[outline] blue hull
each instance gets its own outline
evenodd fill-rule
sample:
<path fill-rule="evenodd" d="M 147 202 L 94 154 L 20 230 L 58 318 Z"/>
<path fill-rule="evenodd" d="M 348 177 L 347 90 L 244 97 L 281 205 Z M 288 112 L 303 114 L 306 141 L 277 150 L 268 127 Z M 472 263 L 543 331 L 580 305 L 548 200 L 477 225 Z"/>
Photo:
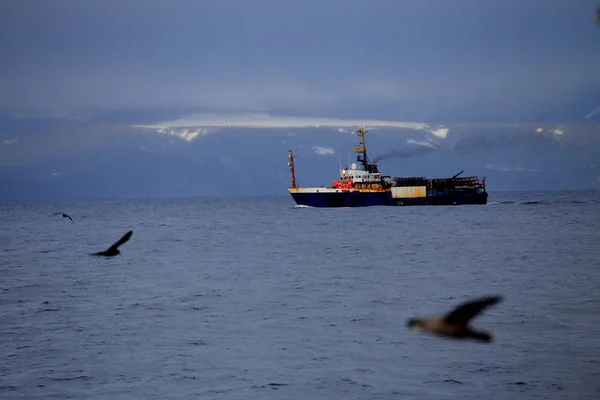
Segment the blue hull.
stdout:
<path fill-rule="evenodd" d="M 313 207 L 355 207 L 378 206 L 413 206 L 436 205 L 483 205 L 487 204 L 488 192 L 477 193 L 443 194 L 435 196 L 416 198 L 408 198 L 402 199 L 396 198 L 392 198 L 391 192 L 356 192 L 320 193 L 304 193 L 290 192 L 295 201 L 299 205 L 303 205 Z"/>

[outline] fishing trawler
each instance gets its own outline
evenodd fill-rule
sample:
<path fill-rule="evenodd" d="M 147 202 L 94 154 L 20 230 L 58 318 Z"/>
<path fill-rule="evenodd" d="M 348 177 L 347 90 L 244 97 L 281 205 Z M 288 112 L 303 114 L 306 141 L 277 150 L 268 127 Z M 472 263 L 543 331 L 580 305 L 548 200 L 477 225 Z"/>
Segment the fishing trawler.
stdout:
<path fill-rule="evenodd" d="M 356 162 L 340 170 L 340 180 L 333 180 L 333 185 L 328 187 L 312 187 L 304 188 L 299 186 L 295 174 L 294 155 L 290 149 L 288 156 L 288 165 L 291 171 L 292 181 L 288 191 L 298 205 L 314 207 L 350 207 L 383 206 L 438 205 L 482 205 L 487 204 L 488 194 L 486 190 L 485 176 L 481 181 L 477 176 L 459 177 L 463 171 L 449 178 L 401 177 L 392 178 L 381 174 L 376 164 L 371 163 L 367 155 L 365 140 L 366 131 L 362 126 L 356 132 L 361 138 L 360 145 L 354 146 L 357 157 Z"/>

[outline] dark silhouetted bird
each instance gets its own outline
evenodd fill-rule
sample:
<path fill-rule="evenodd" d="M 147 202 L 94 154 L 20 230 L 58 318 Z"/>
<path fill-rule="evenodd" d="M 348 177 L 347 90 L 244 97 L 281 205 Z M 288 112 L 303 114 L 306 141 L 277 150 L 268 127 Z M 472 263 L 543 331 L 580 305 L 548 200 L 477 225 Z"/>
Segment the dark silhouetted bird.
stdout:
<path fill-rule="evenodd" d="M 122 238 L 111 246 L 111 247 L 104 251 L 95 253 L 90 253 L 90 255 L 112 257 L 120 254 L 118 247 L 125 243 L 129 240 L 132 235 L 133 231 L 130 230 L 130 231 L 125 234 Z"/>
<path fill-rule="evenodd" d="M 410 329 L 423 331 L 441 336 L 457 339 L 472 339 L 487 342 L 492 342 L 492 335 L 487 332 L 473 330 L 469 325 L 469 321 L 481 312 L 487 307 L 494 305 L 502 300 L 502 296 L 490 296 L 466 302 L 459 305 L 452 311 L 444 315 L 438 316 L 432 316 L 419 319 L 415 318 L 409 320 L 407 325 Z"/>
<path fill-rule="evenodd" d="M 60 212 L 58 212 L 53 215 L 62 215 L 63 218 L 69 218 L 74 225 L 74 222 L 72 218 L 67 214 Z"/>

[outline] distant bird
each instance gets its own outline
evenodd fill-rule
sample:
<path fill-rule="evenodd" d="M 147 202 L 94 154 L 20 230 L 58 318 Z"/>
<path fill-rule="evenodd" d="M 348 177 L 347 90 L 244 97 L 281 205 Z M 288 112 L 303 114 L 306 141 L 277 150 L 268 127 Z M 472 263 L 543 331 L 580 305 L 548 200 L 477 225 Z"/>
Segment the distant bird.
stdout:
<path fill-rule="evenodd" d="M 101 252 L 94 253 L 90 253 L 90 255 L 111 257 L 115 256 L 120 254 L 118 247 L 125 243 L 129 240 L 132 235 L 133 231 L 131 230 L 125 234 L 121 239 L 106 250 Z"/>
<path fill-rule="evenodd" d="M 503 297 L 497 296 L 489 296 L 475 300 L 462 303 L 453 310 L 445 315 L 425 317 L 421 319 L 413 318 L 408 321 L 407 326 L 412 330 L 418 330 L 437 335 L 457 339 L 472 339 L 487 342 L 492 342 L 492 335 L 487 332 L 473 330 L 468 324 L 470 320 L 480 313 L 487 307 L 491 306 L 501 301 Z"/>
<path fill-rule="evenodd" d="M 53 215 L 62 215 L 63 218 L 69 218 L 74 225 L 74 222 L 72 218 L 67 214 L 60 212 L 58 212 Z"/>

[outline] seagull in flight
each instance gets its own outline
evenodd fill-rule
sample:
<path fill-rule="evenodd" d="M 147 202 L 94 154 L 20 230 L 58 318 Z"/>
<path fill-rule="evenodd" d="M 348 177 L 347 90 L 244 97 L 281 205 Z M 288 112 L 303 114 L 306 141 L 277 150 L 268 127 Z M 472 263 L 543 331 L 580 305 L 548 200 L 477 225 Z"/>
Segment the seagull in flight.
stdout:
<path fill-rule="evenodd" d="M 115 256 L 120 254 L 118 247 L 125 243 L 129 240 L 132 235 L 133 231 L 131 230 L 130 230 L 120 239 L 110 247 L 107 250 L 95 253 L 90 253 L 90 255 L 99 256 L 103 256 L 110 257 Z"/>
<path fill-rule="evenodd" d="M 73 220 L 68 214 L 60 212 L 58 212 L 53 215 L 62 215 L 63 218 L 69 218 L 74 225 L 74 221 Z"/>
<path fill-rule="evenodd" d="M 479 314 L 486 308 L 495 304 L 502 300 L 502 296 L 488 296 L 460 304 L 452 311 L 444 315 L 421 318 L 413 318 L 408 321 L 407 326 L 412 330 L 418 330 L 437 335 L 457 339 L 472 339 L 484 342 L 492 342 L 492 335 L 487 332 L 474 330 L 468 325 L 470 320 Z"/>

